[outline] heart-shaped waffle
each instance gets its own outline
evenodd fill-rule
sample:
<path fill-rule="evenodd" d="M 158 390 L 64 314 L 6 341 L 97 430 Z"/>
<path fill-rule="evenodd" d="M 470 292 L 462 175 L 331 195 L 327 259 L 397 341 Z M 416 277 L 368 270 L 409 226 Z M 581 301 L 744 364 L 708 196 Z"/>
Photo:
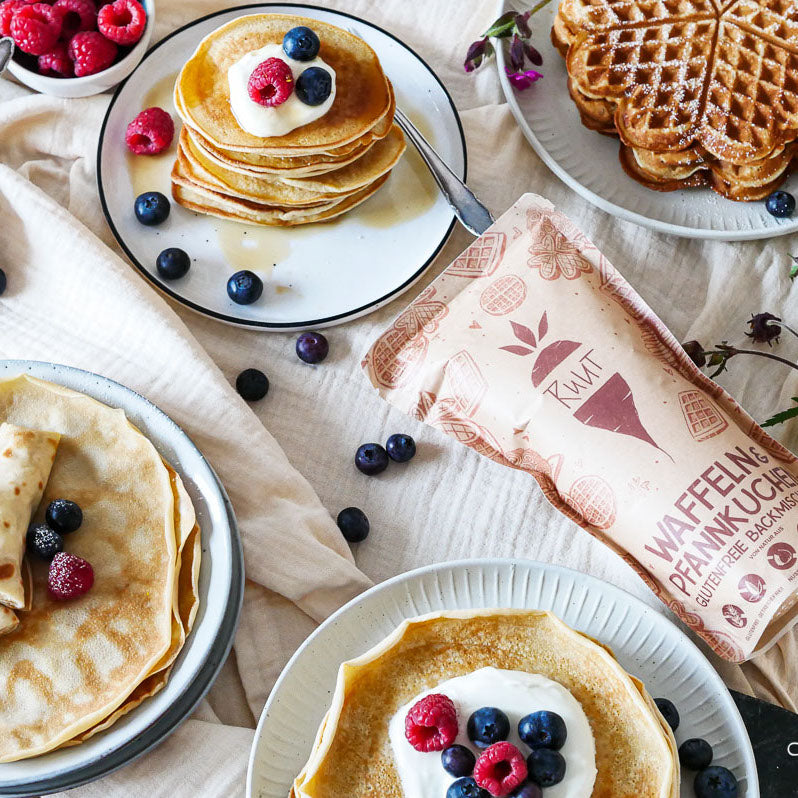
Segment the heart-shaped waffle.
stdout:
<path fill-rule="evenodd" d="M 709 163 L 722 160 L 726 173 L 707 176 L 712 188 L 736 199 L 760 196 L 748 182 L 736 189 L 735 177 L 728 176 L 730 166 L 744 166 L 777 156 L 798 136 L 798 5 L 792 0 L 733 0 L 725 3 L 703 0 L 562 0 L 552 36 L 562 52 L 565 48 L 570 91 L 587 126 L 607 131 L 605 116 L 611 110 L 615 128 L 622 141 L 636 152 L 671 153 L 699 147 Z M 774 176 L 775 166 L 756 185 L 772 189 L 774 180 L 782 180 L 789 171 L 783 168 Z M 645 167 L 644 157 L 638 157 L 635 171 L 655 185 L 657 176 Z M 683 175 L 659 174 L 660 181 L 684 181 Z"/>

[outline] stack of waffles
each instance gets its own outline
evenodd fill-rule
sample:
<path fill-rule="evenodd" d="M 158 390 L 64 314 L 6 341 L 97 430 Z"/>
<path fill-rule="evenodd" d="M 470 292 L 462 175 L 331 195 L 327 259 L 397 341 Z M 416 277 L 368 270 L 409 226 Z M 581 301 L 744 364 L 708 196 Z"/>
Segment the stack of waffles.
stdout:
<path fill-rule="evenodd" d="M 665 190 L 704 185 L 733 200 L 763 199 L 787 178 L 798 149 L 798 6 L 794 0 L 561 0 L 551 39 L 566 60 L 570 93 L 587 128 L 621 137 L 620 161 L 629 175 L 650 188 Z"/>
<path fill-rule="evenodd" d="M 174 104 L 183 122 L 176 161 L 172 173 L 172 193 L 177 202 L 194 211 L 248 223 L 288 226 L 328 220 L 347 212 L 375 193 L 385 182 L 406 148 L 402 131 L 394 124 L 395 102 L 393 90 L 373 50 L 360 39 L 334 26 L 293 16 L 262 14 L 240 17 L 206 37 L 180 72 L 174 91 Z M 312 25 L 321 40 L 321 54 L 337 75 L 337 92 L 331 109 L 319 119 L 278 137 L 258 137 L 241 128 L 231 110 L 227 69 L 247 52 L 272 44 L 280 44 L 287 31 L 299 24 Z"/>

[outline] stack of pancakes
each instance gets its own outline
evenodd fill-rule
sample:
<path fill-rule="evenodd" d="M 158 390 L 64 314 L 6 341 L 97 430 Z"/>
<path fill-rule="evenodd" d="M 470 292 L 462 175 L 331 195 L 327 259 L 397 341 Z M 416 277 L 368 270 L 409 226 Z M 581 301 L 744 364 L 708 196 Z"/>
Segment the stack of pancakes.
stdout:
<path fill-rule="evenodd" d="M 329 220 L 359 205 L 383 185 L 405 149 L 404 135 L 394 123 L 395 101 L 392 88 L 373 50 L 359 38 L 321 21 L 286 15 L 256 14 L 233 20 L 204 39 L 181 71 L 175 86 L 174 104 L 184 124 L 179 141 L 178 156 L 171 176 L 175 201 L 192 210 L 249 223 L 286 226 Z M 321 42 L 320 56 L 336 73 L 336 97 L 330 110 L 321 118 L 279 137 L 265 138 L 253 136 L 239 126 L 230 108 L 227 70 L 245 54 L 271 44 L 280 44 L 287 30 L 304 24 L 316 32 Z"/>
<path fill-rule="evenodd" d="M 566 60 L 571 95 L 587 128 L 621 137 L 621 163 L 629 175 L 650 188 L 666 190 L 704 185 L 733 200 L 763 199 L 786 179 L 797 151 L 798 127 L 798 20 L 791 0 L 565 0 L 561 0 L 551 39 Z"/>

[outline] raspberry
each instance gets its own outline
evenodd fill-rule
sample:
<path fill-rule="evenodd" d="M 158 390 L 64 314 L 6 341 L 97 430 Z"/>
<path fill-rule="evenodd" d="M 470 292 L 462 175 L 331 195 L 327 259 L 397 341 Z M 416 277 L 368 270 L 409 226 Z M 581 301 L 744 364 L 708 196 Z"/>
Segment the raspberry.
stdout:
<path fill-rule="evenodd" d="M 146 14 L 142 5 L 136 0 L 117 0 L 100 8 L 97 20 L 99 31 L 110 40 L 118 44 L 125 46 L 133 45 L 141 39 L 146 25 Z"/>
<path fill-rule="evenodd" d="M 48 576 L 48 591 L 51 598 L 61 601 L 73 599 L 83 595 L 90 590 L 94 582 L 94 573 L 91 565 L 86 560 L 69 553 L 59 552 L 53 558 L 50 565 Z"/>
<path fill-rule="evenodd" d="M 473 777 L 478 785 L 489 792 L 493 796 L 506 796 L 526 779 L 528 770 L 524 757 L 517 747 L 508 742 L 504 741 L 493 744 L 485 749 L 478 759 L 474 768 Z"/>
<path fill-rule="evenodd" d="M 95 30 L 97 26 L 97 14 L 93 0 L 57 0 L 52 7 L 61 9 L 63 16 L 62 31 L 61 38 L 68 41 L 78 32 Z"/>
<path fill-rule="evenodd" d="M 158 107 L 151 107 L 139 113 L 128 126 L 126 131 L 125 140 L 128 147 L 133 153 L 141 155 L 156 155 L 170 146 L 174 135 L 174 124 L 170 115 L 164 110 Z"/>
<path fill-rule="evenodd" d="M 35 0 L 4 0 L 0 5 L 0 36 L 11 36 L 11 31 L 10 26 L 13 17 L 17 9 L 27 4 L 31 4 Z"/>
<path fill-rule="evenodd" d="M 73 63 L 68 54 L 68 47 L 65 42 L 59 41 L 50 52 L 38 57 L 38 68 L 40 74 L 53 77 L 64 77 L 68 78 L 74 75 Z"/>
<path fill-rule="evenodd" d="M 456 708 L 450 698 L 442 694 L 430 694 L 417 702 L 409 711 L 405 719 L 405 736 L 415 750 L 423 752 L 440 751 L 451 745 L 457 736 L 458 728 Z"/>
<path fill-rule="evenodd" d="M 68 50 L 70 57 L 73 61 L 75 76 L 80 77 L 97 73 L 109 67 L 117 56 L 117 46 L 96 31 L 78 32 L 69 42 Z"/>
<path fill-rule="evenodd" d="M 249 97 L 258 104 L 267 107 L 279 106 L 287 100 L 293 91 L 294 85 L 293 77 L 290 66 L 279 58 L 271 57 L 260 63 L 250 75 L 247 88 Z"/>
<path fill-rule="evenodd" d="M 49 52 L 55 45 L 61 33 L 63 12 L 44 3 L 24 4 L 17 8 L 13 15 L 10 25 L 10 33 L 19 49 L 26 53 L 38 56 Z"/>

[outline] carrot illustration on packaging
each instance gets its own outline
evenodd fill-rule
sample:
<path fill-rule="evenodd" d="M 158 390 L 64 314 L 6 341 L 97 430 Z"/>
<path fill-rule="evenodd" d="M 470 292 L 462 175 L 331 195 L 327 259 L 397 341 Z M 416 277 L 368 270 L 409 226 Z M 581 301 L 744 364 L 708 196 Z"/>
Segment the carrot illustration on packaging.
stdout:
<path fill-rule="evenodd" d="M 620 373 L 616 372 L 576 409 L 573 415 L 581 424 L 636 438 L 649 444 L 670 457 L 655 441 L 642 424 L 631 389 Z M 539 388 L 555 369 L 582 346 L 580 342 L 564 339 L 559 339 L 545 346 L 538 352 L 531 374 L 532 385 Z M 502 350 L 518 356 L 526 356 L 535 354 L 549 330 L 547 315 L 545 311 L 539 321 L 537 338 L 529 327 L 514 321 L 510 322 L 514 336 L 526 346 L 514 344 L 498 347 Z"/>

